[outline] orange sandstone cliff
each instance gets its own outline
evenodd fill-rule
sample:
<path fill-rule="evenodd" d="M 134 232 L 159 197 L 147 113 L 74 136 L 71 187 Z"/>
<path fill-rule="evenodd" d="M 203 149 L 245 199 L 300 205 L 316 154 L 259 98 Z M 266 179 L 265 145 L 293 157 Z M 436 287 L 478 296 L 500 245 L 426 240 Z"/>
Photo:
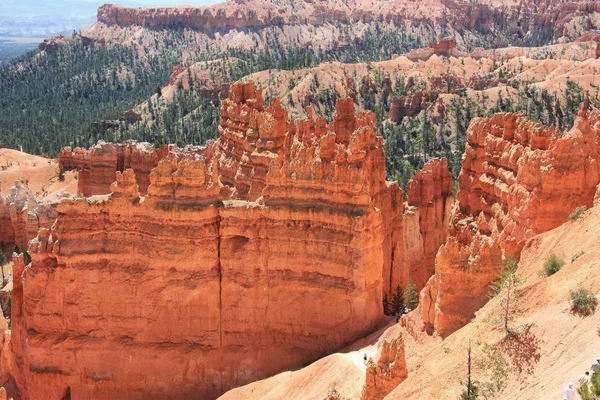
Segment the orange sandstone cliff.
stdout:
<path fill-rule="evenodd" d="M 427 330 L 445 336 L 467 323 L 487 300 L 488 286 L 497 276 L 498 270 L 506 257 L 517 258 L 526 241 L 535 235 L 549 230 L 567 221 L 571 212 L 578 206 L 592 206 L 597 187 L 600 182 L 600 111 L 590 111 L 586 101 L 581 107 L 573 128 L 565 134 L 530 121 L 522 114 L 498 114 L 490 119 L 477 119 L 471 123 L 467 136 L 468 141 L 461 171 L 457 199 L 452 215 L 448 238 L 437 254 L 434 274 L 421 294 L 420 311 Z"/>
<path fill-rule="evenodd" d="M 232 388 L 320 358 L 372 331 L 382 316 L 382 293 L 412 278 L 422 286 L 433 271 L 426 266 L 445 237 L 452 193 L 450 176 L 445 161 L 433 160 L 410 182 L 407 205 L 397 184 L 386 182 L 382 138 L 376 135 L 374 115 L 365 111 L 356 116 L 352 100 L 339 101 L 332 124 L 319 117 L 291 123 L 277 100 L 267 108 L 253 85 L 234 85 L 221 108 L 220 139 L 203 147 L 169 148 L 158 151 L 139 144 L 99 145 L 89 151 L 67 149 L 61 153 L 61 166 L 89 171 L 80 184 L 80 191 L 94 196 L 61 200 L 56 207 L 57 218 L 51 229 L 43 228 L 29 246 L 32 261 L 28 266 L 17 256 L 13 300 L 10 379 L 14 379 L 23 399 L 92 398 L 96 399 L 213 398 Z"/>

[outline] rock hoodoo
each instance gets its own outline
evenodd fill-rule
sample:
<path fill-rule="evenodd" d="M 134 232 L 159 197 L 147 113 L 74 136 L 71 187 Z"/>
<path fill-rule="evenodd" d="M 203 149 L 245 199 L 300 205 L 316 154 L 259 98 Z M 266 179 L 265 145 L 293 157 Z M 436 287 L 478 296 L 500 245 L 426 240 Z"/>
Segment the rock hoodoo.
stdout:
<path fill-rule="evenodd" d="M 10 188 L 10 192 L 4 195 L 0 192 L 0 241 L 3 249 L 10 248 L 11 245 L 15 245 L 24 252 L 27 249 L 29 240 L 35 237 L 40 228 L 50 228 L 56 219 L 56 213 L 54 209 L 54 204 L 44 202 L 39 204 L 33 192 L 23 183 L 18 181 Z"/>
<path fill-rule="evenodd" d="M 410 183 L 406 205 L 397 184 L 385 181 L 383 139 L 376 135 L 374 115 L 366 111 L 356 116 L 352 100 L 339 101 L 331 124 L 319 117 L 291 123 L 278 101 L 265 108 L 260 92 L 251 85 L 234 85 L 222 106 L 219 141 L 210 141 L 205 147 L 167 148 L 157 151 L 144 144 L 98 145 L 89 151 L 65 149 L 61 154 L 61 166 L 80 169 L 80 193 L 95 196 L 62 200 L 57 206 L 57 219 L 51 229 L 41 229 L 30 245 L 31 265 L 17 260 L 14 289 L 11 350 L 16 361 L 9 370 L 25 399 L 60 399 L 68 392 L 75 398 L 213 398 L 231 388 L 319 358 L 371 331 L 382 316 L 382 293 L 413 279 L 421 288 L 432 273 L 434 247 L 444 242 L 452 194 L 450 175 L 444 160 L 433 160 Z"/>
<path fill-rule="evenodd" d="M 460 176 L 457 200 L 452 214 L 448 238 L 437 254 L 434 274 L 421 294 L 421 313 L 427 329 L 445 336 L 467 323 L 487 300 L 488 286 L 497 276 L 498 270 L 506 257 L 518 257 L 527 240 L 535 235 L 549 230 L 567 221 L 571 212 L 578 206 L 592 206 L 597 187 L 600 182 L 600 168 L 598 164 L 600 157 L 600 112 L 588 110 L 584 102 L 572 129 L 566 135 L 531 121 L 521 114 L 498 114 L 490 119 L 475 119 L 467 133 L 467 144 Z"/>
<path fill-rule="evenodd" d="M 412 95 L 400 96 L 392 99 L 389 112 L 389 120 L 396 123 L 401 122 L 402 118 L 409 116 L 409 117 L 413 117 L 426 108 L 427 102 L 432 101 L 432 94 L 428 91 L 419 91 Z"/>
<path fill-rule="evenodd" d="M 430 42 L 428 48 L 417 49 L 413 50 L 406 54 L 407 58 L 413 61 L 426 60 L 435 55 L 447 57 L 463 57 L 467 55 L 467 54 L 456 49 L 456 41 L 452 38 L 444 38 L 437 42 Z"/>
<path fill-rule="evenodd" d="M 167 153 L 168 149 L 155 150 L 153 146 L 147 143 L 141 143 L 129 142 L 121 144 L 115 144 L 100 142 L 89 150 L 78 148 L 73 149 L 69 147 L 62 149 L 59 155 L 59 166 L 65 170 L 79 170 L 78 185 L 78 191 L 80 195 L 87 197 L 95 195 L 110 193 L 110 185 L 115 181 L 117 172 L 121 172 L 129 168 L 133 169 L 142 195 L 147 193 L 150 172 Z"/>
<path fill-rule="evenodd" d="M 361 397 L 361 400 L 381 400 L 386 396 L 397 386 L 408 377 L 408 372 L 405 359 L 404 341 L 401 335 L 396 338 L 389 341 L 384 341 L 376 356 L 376 360 L 369 359 L 366 374 L 365 383 Z"/>

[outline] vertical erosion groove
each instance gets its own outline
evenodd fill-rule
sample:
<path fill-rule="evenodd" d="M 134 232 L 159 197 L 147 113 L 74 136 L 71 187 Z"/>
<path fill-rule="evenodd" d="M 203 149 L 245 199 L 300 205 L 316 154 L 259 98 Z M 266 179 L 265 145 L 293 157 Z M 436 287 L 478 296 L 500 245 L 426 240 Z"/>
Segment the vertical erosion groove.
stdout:
<path fill-rule="evenodd" d="M 222 275 L 221 252 L 221 217 L 219 214 L 216 221 L 217 227 L 217 264 L 219 279 L 219 347 L 222 347 L 223 341 L 223 332 L 222 323 L 223 325 L 222 316 L 222 309 L 223 311 L 222 302 Z"/>

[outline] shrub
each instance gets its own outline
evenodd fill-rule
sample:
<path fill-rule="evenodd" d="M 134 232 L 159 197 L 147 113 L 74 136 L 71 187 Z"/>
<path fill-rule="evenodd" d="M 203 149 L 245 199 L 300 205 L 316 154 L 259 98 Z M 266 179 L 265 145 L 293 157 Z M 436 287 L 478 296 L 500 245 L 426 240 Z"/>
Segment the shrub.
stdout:
<path fill-rule="evenodd" d="M 570 292 L 571 300 L 571 311 L 578 314 L 585 315 L 590 315 L 594 313 L 597 305 L 598 301 L 594 293 L 587 289 L 583 288 L 578 289 Z"/>
<path fill-rule="evenodd" d="M 600 374 L 593 374 L 591 378 L 590 384 L 585 383 L 580 386 L 577 391 L 580 396 L 582 400 L 594 400 L 600 398 Z"/>
<path fill-rule="evenodd" d="M 461 393 L 460 400 L 476 400 L 480 398 L 479 387 L 479 383 L 475 381 L 471 383 L 470 388 L 464 389 L 465 390 Z"/>
<path fill-rule="evenodd" d="M 560 270 L 564 264 L 564 262 L 560 257 L 555 254 L 551 254 L 546 260 L 544 264 L 544 269 L 545 275 L 549 277 L 550 276 L 554 274 Z"/>
<path fill-rule="evenodd" d="M 586 210 L 587 209 L 586 206 L 582 206 L 575 208 L 575 209 L 570 215 L 570 220 L 573 221 L 577 220 Z"/>
<path fill-rule="evenodd" d="M 391 315 L 390 310 L 390 305 L 387 293 L 384 293 L 383 296 L 383 309 L 384 315 Z"/>
<path fill-rule="evenodd" d="M 1 307 L 3 315 L 7 322 L 10 329 L 11 307 L 12 309 L 12 296 L 9 295 L 5 301 L 3 302 Z"/>
<path fill-rule="evenodd" d="M 416 286 L 412 280 L 408 280 L 405 290 L 404 304 L 405 308 L 412 311 L 418 307 L 419 301 L 419 295 Z"/>
<path fill-rule="evenodd" d="M 391 310 L 394 315 L 397 313 L 399 314 L 403 314 L 404 312 L 404 299 L 402 290 L 400 286 L 401 285 L 397 285 L 393 298 L 393 300 L 391 306 Z"/>

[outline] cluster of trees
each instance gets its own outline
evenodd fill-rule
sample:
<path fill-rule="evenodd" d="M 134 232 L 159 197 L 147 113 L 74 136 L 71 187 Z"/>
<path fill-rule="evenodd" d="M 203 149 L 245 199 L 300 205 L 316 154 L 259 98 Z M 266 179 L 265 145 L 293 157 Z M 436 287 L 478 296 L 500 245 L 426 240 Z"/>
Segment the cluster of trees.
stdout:
<path fill-rule="evenodd" d="M 58 51 L 45 54 L 36 50 L 11 62 L 0 65 L 0 146 L 21 149 L 29 153 L 56 156 L 63 146 L 89 146 L 100 140 L 119 140 L 129 138 L 166 142 L 173 139 L 198 143 L 215 136 L 216 130 L 211 130 L 218 118 L 218 104 L 212 104 L 194 93 L 183 93 L 159 115 L 159 126 L 151 128 L 130 129 L 126 127 L 107 132 L 94 130 L 92 122 L 120 119 L 123 111 L 133 108 L 153 94 L 157 88 L 165 85 L 174 65 L 189 65 L 192 61 L 212 60 L 224 57 L 237 57 L 241 62 L 232 63 L 229 83 L 251 73 L 271 68 L 286 69 L 298 69 L 313 66 L 325 61 L 354 62 L 387 58 L 392 54 L 409 50 L 422 44 L 418 37 L 405 34 L 395 36 L 389 26 L 386 30 L 379 22 L 369 27 L 355 45 L 331 45 L 327 48 L 291 45 L 282 41 L 276 29 L 268 30 L 261 39 L 269 45 L 264 46 L 254 34 L 256 48 L 250 51 L 231 49 L 216 51 L 199 45 L 193 33 L 185 29 L 176 29 L 165 32 L 149 32 L 154 38 L 126 46 L 108 45 L 92 43 L 76 34 L 59 45 Z M 345 24 L 336 28 L 352 43 L 353 34 Z M 184 50 L 191 55 L 188 62 L 181 62 Z M 196 129 L 203 130 L 198 135 Z"/>
<path fill-rule="evenodd" d="M 553 126 L 560 130 L 567 130 L 572 127 L 580 105 L 584 101 L 585 95 L 583 89 L 575 81 L 567 80 L 567 87 L 564 93 L 564 101 L 559 100 L 558 93 L 549 93 L 546 89 L 540 90 L 533 85 L 524 85 L 519 88 L 516 99 L 500 95 L 496 103 L 491 105 L 483 95 L 476 100 L 460 90 L 454 95 L 441 120 L 432 121 L 434 101 L 429 101 L 425 109 L 415 117 L 406 117 L 398 124 L 380 122 L 380 132 L 385 139 L 387 179 L 398 181 L 403 189 L 406 190 L 408 180 L 430 159 L 436 157 L 444 157 L 448 159 L 449 168 L 454 178 L 457 178 L 461 168 L 466 142 L 466 134 L 471 120 L 475 117 L 489 117 L 498 112 L 523 112 L 531 119 L 547 126 Z"/>
<path fill-rule="evenodd" d="M 174 143 L 181 147 L 187 144 L 198 145 L 203 145 L 207 140 L 216 138 L 218 134 L 218 125 L 220 117 L 219 108 L 214 105 L 210 99 L 196 92 L 188 91 L 177 92 L 172 102 L 168 103 L 164 109 L 159 113 L 152 111 L 153 122 L 131 125 L 123 124 L 119 131 L 111 133 L 122 140 L 133 139 L 154 143 L 157 148 L 165 144 Z"/>
<path fill-rule="evenodd" d="M 94 121 L 119 118 L 122 112 L 153 92 L 158 82 L 164 82 L 172 71 L 173 61 L 159 55 L 142 58 L 133 47 L 86 44 L 79 35 L 60 45 L 60 50 L 55 54 L 41 54 L 36 51 L 0 67 L 0 141 L 2 145 L 23 150 L 30 153 L 56 156 L 60 148 L 68 145 L 89 146 L 101 138 L 94 135 L 92 125 Z"/>
<path fill-rule="evenodd" d="M 326 45 L 316 44 L 305 40 L 318 36 L 317 28 L 309 28 L 309 36 L 286 37 L 279 26 L 248 32 L 254 45 L 250 50 L 215 48 L 208 36 L 185 28 L 162 31 L 148 31 L 133 44 L 120 46 L 93 43 L 77 34 L 58 45 L 58 51 L 45 54 L 36 50 L 16 60 L 0 65 L 0 106 L 4 112 L 0 115 L 0 145 L 54 157 L 63 146 L 90 146 L 100 139 L 119 140 L 123 138 L 154 139 L 160 143 L 173 139 L 196 143 L 211 137 L 209 130 L 218 118 L 218 110 L 211 109 L 211 104 L 195 95 L 183 95 L 166 109 L 162 127 L 136 129 L 120 128 L 115 132 L 95 131 L 92 122 L 119 119 L 123 111 L 133 108 L 166 83 L 174 65 L 188 65 L 194 61 L 211 60 L 227 57 L 235 57 L 243 61 L 232 65 L 231 81 L 254 72 L 273 68 L 290 70 L 311 67 L 323 62 L 334 61 L 349 63 L 383 60 L 425 45 L 439 35 L 447 35 L 449 31 L 437 32 L 434 26 L 410 27 L 387 22 L 374 21 L 359 28 L 341 22 L 331 25 L 331 34 L 339 39 Z M 488 33 L 472 32 L 466 41 L 469 47 L 489 45 Z M 319 95 L 319 99 L 334 103 L 336 96 L 325 88 Z M 378 106 L 377 113 L 381 120 L 388 107 L 385 103 Z M 178 129 L 177 134 L 169 134 L 161 140 L 159 136 L 172 128 Z M 199 111 L 188 118 L 186 107 Z M 205 130 L 196 136 L 193 131 L 198 128 Z M 184 53 L 188 56 L 184 62 L 182 57 Z M 208 116 L 198 116 L 206 112 Z"/>
<path fill-rule="evenodd" d="M 406 285 L 404 292 L 399 284 L 396 287 L 392 299 L 390 300 L 387 293 L 384 293 L 383 298 L 383 308 L 384 314 L 390 316 L 397 315 L 401 315 L 412 310 L 416 309 L 419 303 L 419 297 L 416 286 L 412 280 L 409 280 Z"/>

